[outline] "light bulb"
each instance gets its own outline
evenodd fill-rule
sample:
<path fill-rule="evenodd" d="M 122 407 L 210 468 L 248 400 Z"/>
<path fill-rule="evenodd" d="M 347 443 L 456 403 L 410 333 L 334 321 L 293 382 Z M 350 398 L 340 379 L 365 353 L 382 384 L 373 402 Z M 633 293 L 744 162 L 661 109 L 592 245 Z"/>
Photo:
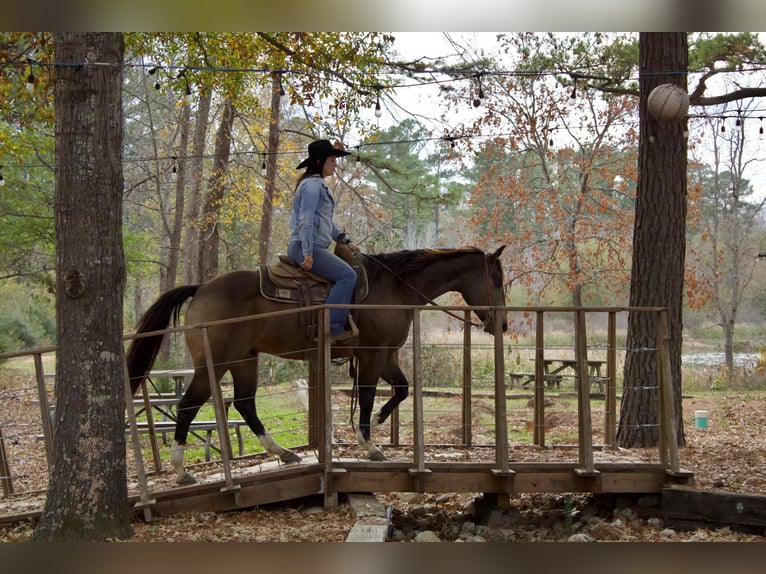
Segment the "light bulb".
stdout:
<path fill-rule="evenodd" d="M 34 76 L 30 71 L 30 73 L 27 78 L 26 85 L 25 87 L 28 94 L 32 95 L 34 91 L 35 85 L 35 80 Z"/>
<path fill-rule="evenodd" d="M 261 175 L 264 177 L 266 177 L 267 173 L 267 168 L 265 160 L 262 161 L 261 170 Z"/>
<path fill-rule="evenodd" d="M 379 119 L 382 115 L 382 111 L 379 98 L 378 98 L 376 102 L 375 111 L 375 116 Z"/>
<path fill-rule="evenodd" d="M 190 87 L 187 85 L 185 89 L 185 99 L 188 104 L 191 104 L 193 101 L 193 96 Z"/>
<path fill-rule="evenodd" d="M 0 176 L 0 187 L 1 187 L 5 185 L 5 181 L 1 173 Z"/>

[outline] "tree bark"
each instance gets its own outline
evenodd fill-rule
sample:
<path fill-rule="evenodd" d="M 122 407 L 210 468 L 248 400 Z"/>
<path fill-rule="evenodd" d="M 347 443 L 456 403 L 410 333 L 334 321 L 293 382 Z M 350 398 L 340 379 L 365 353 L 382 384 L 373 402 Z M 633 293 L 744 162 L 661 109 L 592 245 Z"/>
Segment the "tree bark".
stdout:
<path fill-rule="evenodd" d="M 277 167 L 277 154 L 279 149 L 280 137 L 281 110 L 280 106 L 282 85 L 279 72 L 273 72 L 272 77 L 271 104 L 271 111 L 269 127 L 266 182 L 262 210 L 259 241 L 259 263 L 265 265 L 269 260 L 273 215 L 273 206 L 276 189 Z"/>
<path fill-rule="evenodd" d="M 193 147 L 193 151 L 190 163 L 191 181 L 191 186 L 186 219 L 186 232 L 184 242 L 184 250 L 186 255 L 185 280 L 187 284 L 195 284 L 202 281 L 200 257 L 200 225 L 199 218 L 201 193 L 204 169 L 203 161 L 212 96 L 212 89 L 203 87 L 200 92 L 200 99 L 196 113 Z"/>
<path fill-rule="evenodd" d="M 682 421 L 681 380 L 682 313 L 686 246 L 687 182 L 687 142 L 684 136 L 687 122 L 659 123 L 646 109 L 647 96 L 658 84 L 671 83 L 687 89 L 688 47 L 686 33 L 640 33 L 639 38 L 640 127 L 638 175 L 630 298 L 630 306 L 668 308 L 671 383 L 673 387 L 674 409 L 678 424 L 678 444 L 685 444 Z M 629 314 L 626 358 L 620 420 L 617 439 L 621 447 L 647 447 L 657 445 L 659 439 L 656 334 L 656 317 L 650 313 L 642 312 Z"/>
<path fill-rule="evenodd" d="M 211 279 L 217 275 L 219 270 L 219 238 L 218 227 L 223 198 L 226 186 L 226 177 L 229 162 L 234 114 L 234 106 L 232 100 L 225 100 L 223 107 L 219 128 L 216 134 L 213 168 L 208 185 L 208 192 L 201 215 L 200 228 L 201 232 L 200 245 L 201 279 L 205 281 Z"/>
<path fill-rule="evenodd" d="M 56 404 L 53 462 L 45 508 L 32 538 L 36 541 L 99 541 L 132 536 L 127 493 L 124 421 L 124 368 L 122 304 L 125 281 L 125 267 L 122 246 L 122 92 L 124 42 L 120 33 L 58 33 L 54 35 L 56 68 L 54 81 L 56 152 L 55 221 L 57 271 L 56 278 L 57 339 L 55 400 Z"/>

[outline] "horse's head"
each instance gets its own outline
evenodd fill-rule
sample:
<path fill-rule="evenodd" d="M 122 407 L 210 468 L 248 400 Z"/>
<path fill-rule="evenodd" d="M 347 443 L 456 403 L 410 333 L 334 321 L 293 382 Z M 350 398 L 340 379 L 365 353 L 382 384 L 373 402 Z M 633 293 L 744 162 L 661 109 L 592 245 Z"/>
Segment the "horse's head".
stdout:
<path fill-rule="evenodd" d="M 492 306 L 505 307 L 505 293 L 503 281 L 503 272 L 500 258 L 505 246 L 501 246 L 492 254 L 484 254 L 484 261 L 478 274 L 479 278 L 472 281 L 461 292 L 468 305 L 475 306 Z M 498 311 L 494 314 L 483 310 L 477 310 L 475 314 L 482 320 L 484 331 L 494 333 L 494 322 L 495 318 L 502 320 L 502 332 L 507 331 L 507 313 L 503 310 Z"/>

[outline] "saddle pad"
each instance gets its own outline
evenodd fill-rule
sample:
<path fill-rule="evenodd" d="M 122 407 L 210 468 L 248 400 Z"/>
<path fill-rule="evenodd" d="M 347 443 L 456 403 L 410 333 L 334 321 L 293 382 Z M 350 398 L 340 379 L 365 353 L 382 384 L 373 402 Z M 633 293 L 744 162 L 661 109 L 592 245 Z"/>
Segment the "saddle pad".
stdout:
<path fill-rule="evenodd" d="M 320 282 L 306 276 L 311 275 L 301 271 L 298 275 L 285 270 L 279 263 L 266 266 L 259 266 L 259 272 L 260 290 L 263 296 L 268 299 L 281 302 L 293 302 L 301 304 L 306 304 L 301 295 L 298 283 L 302 281 L 308 281 L 307 287 L 309 291 L 312 304 L 320 304 L 325 301 L 330 284 L 324 279 Z"/>

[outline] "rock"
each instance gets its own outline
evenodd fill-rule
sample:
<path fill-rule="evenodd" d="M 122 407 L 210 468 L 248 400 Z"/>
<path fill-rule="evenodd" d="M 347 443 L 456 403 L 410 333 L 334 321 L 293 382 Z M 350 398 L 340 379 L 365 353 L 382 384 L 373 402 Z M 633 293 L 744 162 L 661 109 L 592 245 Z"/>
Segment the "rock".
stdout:
<path fill-rule="evenodd" d="M 474 533 L 476 528 L 476 524 L 474 522 L 470 521 L 465 521 L 462 526 L 461 531 L 464 534 L 472 534 Z"/>
<path fill-rule="evenodd" d="M 584 533 L 578 533 L 574 534 L 567 539 L 568 542 L 593 542 L 594 540 L 593 538 Z"/>
<path fill-rule="evenodd" d="M 672 529 L 668 528 L 665 528 L 660 534 L 661 537 L 666 540 L 673 539 L 676 537 L 676 531 Z"/>
<path fill-rule="evenodd" d="M 428 530 L 426 531 L 420 532 L 415 536 L 414 541 L 417 542 L 441 542 L 441 540 L 437 534 L 432 531 Z"/>

